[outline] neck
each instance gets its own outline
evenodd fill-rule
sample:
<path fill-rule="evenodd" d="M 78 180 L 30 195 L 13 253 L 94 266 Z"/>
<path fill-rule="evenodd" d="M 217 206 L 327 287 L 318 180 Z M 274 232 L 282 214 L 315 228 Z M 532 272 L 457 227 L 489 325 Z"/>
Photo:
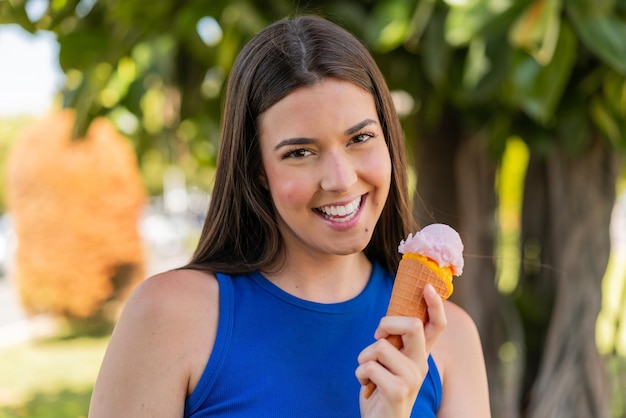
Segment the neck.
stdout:
<path fill-rule="evenodd" d="M 277 272 L 272 269 L 262 273 L 272 282 L 286 292 L 303 299 L 321 303 L 337 303 L 352 299 L 362 292 L 367 284 L 373 267 L 363 252 L 351 255 L 341 256 L 332 255 L 320 260 L 307 257 L 303 257 L 296 259 L 287 256 L 287 260 Z"/>

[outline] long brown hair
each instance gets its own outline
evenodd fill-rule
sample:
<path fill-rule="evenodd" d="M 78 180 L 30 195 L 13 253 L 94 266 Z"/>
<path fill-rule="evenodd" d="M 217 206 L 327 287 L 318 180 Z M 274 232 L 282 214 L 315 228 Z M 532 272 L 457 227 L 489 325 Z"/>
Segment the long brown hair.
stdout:
<path fill-rule="evenodd" d="M 307 15 L 293 18 L 285 18 L 268 26 L 249 41 L 239 53 L 229 76 L 223 112 L 221 146 L 213 194 L 198 246 L 187 268 L 229 273 L 242 273 L 264 268 L 272 264 L 283 247 L 271 198 L 268 191 L 259 183 L 262 169 L 258 137 L 258 118 L 263 112 L 297 88 L 310 86 L 328 77 L 349 81 L 371 93 L 374 98 L 379 118 L 391 158 L 392 172 L 389 196 L 365 253 L 371 259 L 379 262 L 394 273 L 400 258 L 396 245 L 415 227 L 410 209 L 407 186 L 407 169 L 403 133 L 385 80 L 367 49 L 351 34 L 337 25 L 320 17 Z"/>

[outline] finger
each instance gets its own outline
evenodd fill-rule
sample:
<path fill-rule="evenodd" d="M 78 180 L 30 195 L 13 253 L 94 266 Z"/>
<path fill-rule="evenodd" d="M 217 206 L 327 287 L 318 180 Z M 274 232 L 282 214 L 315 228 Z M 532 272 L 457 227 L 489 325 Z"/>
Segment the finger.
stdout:
<path fill-rule="evenodd" d="M 360 364 L 355 371 L 355 375 L 359 381 L 361 385 L 366 385 L 371 382 L 373 382 L 377 384 L 384 381 L 385 377 L 389 372 L 382 364 L 376 361 L 367 361 L 367 362 Z"/>
<path fill-rule="evenodd" d="M 376 362 L 382 365 L 385 370 L 390 372 L 395 375 L 402 374 L 403 371 L 412 367 L 412 365 L 426 358 L 424 335 L 421 321 L 415 318 L 401 317 L 389 317 L 389 320 L 385 321 L 389 326 L 390 331 L 392 335 L 401 337 L 402 341 L 398 347 L 394 346 L 389 339 L 380 339 L 365 350 L 361 359 L 364 361 Z"/>
<path fill-rule="evenodd" d="M 424 350 L 407 348 L 408 351 L 421 351 L 421 355 L 413 356 L 401 352 L 394 347 L 385 339 L 381 339 L 363 351 L 359 357 L 360 364 L 356 369 L 355 374 L 361 385 L 366 386 L 370 381 L 385 393 L 400 393 L 417 392 L 428 369 L 427 357 Z"/>
<path fill-rule="evenodd" d="M 380 338 L 384 338 L 391 342 L 397 348 L 406 355 L 412 358 L 416 358 L 423 355 L 428 351 L 425 342 L 424 325 L 420 319 L 411 317 L 389 316 L 382 319 L 376 333 Z"/>
<path fill-rule="evenodd" d="M 401 336 L 409 332 L 420 332 L 424 326 L 423 322 L 418 318 L 402 316 L 384 316 L 381 320 L 377 329 L 376 329 L 374 337 L 377 339 L 385 339 L 392 335 L 397 335 Z"/>
<path fill-rule="evenodd" d="M 379 354 L 381 350 L 380 345 L 385 344 L 384 339 L 382 343 L 375 342 L 364 349 L 360 352 L 357 360 L 359 364 L 355 372 L 355 374 L 361 385 L 365 386 L 373 382 L 381 381 L 386 370 L 379 362 Z"/>
<path fill-rule="evenodd" d="M 357 360 L 359 364 L 363 364 L 370 361 L 376 361 L 377 359 L 376 348 L 374 347 L 376 343 L 372 343 L 361 351 L 358 356 Z"/>
<path fill-rule="evenodd" d="M 447 318 L 445 314 L 444 303 L 442 299 L 435 290 L 432 285 L 427 285 L 424 290 L 424 296 L 428 309 L 429 320 L 424 327 L 424 331 L 426 342 L 427 351 L 429 352 L 436 339 L 443 331 L 447 324 Z"/>
<path fill-rule="evenodd" d="M 414 360 L 418 360 L 424 357 L 428 352 L 426 344 L 425 327 L 421 320 L 417 318 L 402 318 L 402 331 L 398 330 L 397 335 L 401 336 L 402 344 L 401 352 L 407 357 Z"/>

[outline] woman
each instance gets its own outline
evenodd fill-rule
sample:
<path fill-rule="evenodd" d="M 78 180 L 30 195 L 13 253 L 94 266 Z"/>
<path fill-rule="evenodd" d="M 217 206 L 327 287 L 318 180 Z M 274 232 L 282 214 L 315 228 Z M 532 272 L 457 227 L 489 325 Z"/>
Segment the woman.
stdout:
<path fill-rule="evenodd" d="M 414 227 L 409 206 L 403 134 L 386 85 L 370 54 L 351 34 L 319 17 L 304 16 L 278 21 L 259 33 L 241 50 L 230 75 L 224 107 L 222 141 L 214 192 L 198 248 L 186 267 L 146 279 L 129 300 L 113 334 L 92 397 L 90 417 L 352 417 L 489 417 L 489 408 L 484 363 L 476 328 L 465 312 L 450 302 L 442 302 L 431 287 L 426 292 L 430 320 L 426 323 L 406 317 L 384 317 L 399 259 L 397 245 Z M 401 334 L 404 347 L 398 351 L 383 337 Z M 367 400 L 362 389 L 371 379 L 378 387 Z"/>

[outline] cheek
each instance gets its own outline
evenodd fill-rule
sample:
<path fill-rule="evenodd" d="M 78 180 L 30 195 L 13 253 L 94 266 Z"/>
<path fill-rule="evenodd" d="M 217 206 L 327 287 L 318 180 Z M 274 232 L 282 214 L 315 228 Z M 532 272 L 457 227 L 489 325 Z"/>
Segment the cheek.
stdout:
<path fill-rule="evenodd" d="M 388 198 L 390 188 L 392 167 L 390 158 L 387 149 L 385 148 L 371 158 L 366 171 L 366 181 L 370 184 L 376 187 L 376 192 L 371 196 L 373 206 L 375 207 L 375 211 L 380 215 Z"/>
<path fill-rule="evenodd" d="M 292 172 L 269 171 L 267 177 L 270 191 L 274 204 L 277 208 L 286 207 L 294 207 L 299 206 L 308 201 L 310 194 L 308 184 L 310 183 L 310 179 L 303 178 Z"/>
<path fill-rule="evenodd" d="M 378 152 L 371 153 L 365 164 L 365 175 L 370 183 L 376 185 L 382 189 L 388 190 L 390 186 L 392 167 L 389 153 L 386 147 Z"/>

